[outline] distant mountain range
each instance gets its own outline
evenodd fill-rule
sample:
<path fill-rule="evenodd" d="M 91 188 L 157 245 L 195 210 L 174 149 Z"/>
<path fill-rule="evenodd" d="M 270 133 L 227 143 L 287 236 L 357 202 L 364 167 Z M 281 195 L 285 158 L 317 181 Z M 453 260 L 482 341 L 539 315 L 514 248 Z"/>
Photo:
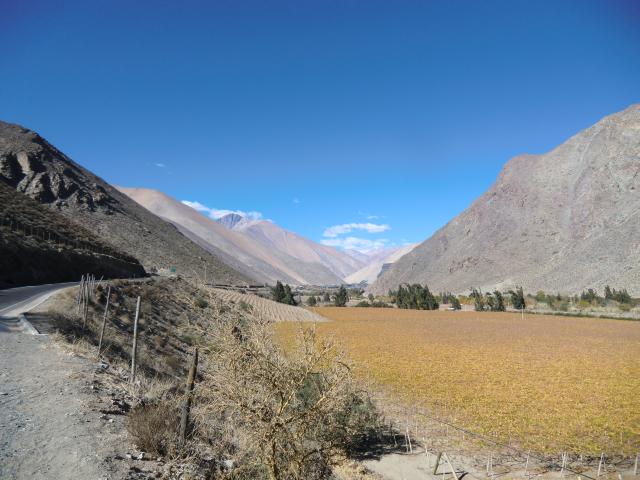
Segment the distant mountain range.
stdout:
<path fill-rule="evenodd" d="M 518 285 L 531 292 L 540 290 L 573 294 L 590 287 L 602 290 L 605 285 L 627 289 L 635 295 L 640 295 L 640 105 L 634 105 L 621 112 L 608 116 L 546 154 L 517 156 L 506 164 L 494 185 L 466 210 L 391 266 L 371 287 L 372 292 L 384 293 L 402 283 L 427 283 L 433 291 L 466 292 L 472 287 L 508 289 Z"/>
<path fill-rule="evenodd" d="M 187 206 L 176 199 L 156 190 L 141 188 L 131 188 L 117 187 L 124 193 L 151 212 L 172 223 L 186 236 L 238 271 L 260 282 L 274 283 L 278 280 L 295 284 L 334 285 L 343 283 L 343 277 L 362 267 L 363 263 L 336 249 L 319 244 L 284 229 L 271 222 L 263 220 L 252 220 L 234 213 L 226 215 L 216 221 Z"/>

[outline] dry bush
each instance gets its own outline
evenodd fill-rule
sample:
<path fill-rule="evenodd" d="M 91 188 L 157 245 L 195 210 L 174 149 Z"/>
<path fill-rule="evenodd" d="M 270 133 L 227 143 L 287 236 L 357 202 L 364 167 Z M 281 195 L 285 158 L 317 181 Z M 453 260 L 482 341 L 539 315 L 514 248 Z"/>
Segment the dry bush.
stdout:
<path fill-rule="evenodd" d="M 298 348 L 284 356 L 272 338 L 272 323 L 260 319 L 244 320 L 241 315 L 219 320 L 212 334 L 211 342 L 203 346 L 203 380 L 198 387 L 198 428 L 210 438 L 223 439 L 220 454 L 234 457 L 236 466 L 232 476 L 238 478 L 301 479 L 326 478 L 333 463 L 344 457 L 376 433 L 377 418 L 374 407 L 353 383 L 350 369 L 332 342 L 317 339 L 313 329 L 301 330 Z M 240 472 L 252 472 L 249 476 Z"/>
<path fill-rule="evenodd" d="M 136 446 L 143 451 L 160 455 L 173 456 L 176 452 L 178 442 L 179 422 L 180 416 L 174 402 L 168 400 L 146 405 L 142 404 L 133 409 L 128 417 L 127 428 Z"/>

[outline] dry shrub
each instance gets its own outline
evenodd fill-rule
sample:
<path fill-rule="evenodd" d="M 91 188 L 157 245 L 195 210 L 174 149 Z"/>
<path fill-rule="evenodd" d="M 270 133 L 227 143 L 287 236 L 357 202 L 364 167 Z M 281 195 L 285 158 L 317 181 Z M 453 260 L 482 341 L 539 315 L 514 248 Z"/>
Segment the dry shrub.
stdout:
<path fill-rule="evenodd" d="M 350 368 L 332 342 L 317 339 L 313 329 L 301 330 L 297 348 L 285 356 L 272 338 L 272 323 L 258 319 L 246 320 L 240 315 L 234 319 L 220 321 L 212 335 L 212 343 L 202 346 L 204 380 L 197 387 L 199 405 L 198 426 L 200 432 L 216 439 L 227 438 L 224 455 L 233 455 L 232 444 L 236 446 L 234 458 L 237 468 L 253 472 L 251 478 L 288 479 L 314 479 L 327 478 L 332 464 L 342 459 L 376 431 L 377 417 L 373 405 L 356 387 L 352 380 Z M 250 478 L 239 476 L 236 470 L 232 478 Z M 224 426 L 230 426 L 233 430 L 224 432 Z"/>
<path fill-rule="evenodd" d="M 133 409 L 129 415 L 127 428 L 137 447 L 143 451 L 163 456 L 167 455 L 171 456 L 175 454 L 178 442 L 179 422 L 180 415 L 178 410 L 173 402 L 169 401 L 162 401 L 152 404 L 140 405 Z"/>

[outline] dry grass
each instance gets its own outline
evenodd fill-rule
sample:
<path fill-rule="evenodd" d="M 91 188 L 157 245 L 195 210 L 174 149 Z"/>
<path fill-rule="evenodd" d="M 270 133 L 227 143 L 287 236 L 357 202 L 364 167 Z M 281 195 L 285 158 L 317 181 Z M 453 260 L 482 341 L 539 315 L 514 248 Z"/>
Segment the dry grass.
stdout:
<path fill-rule="evenodd" d="M 249 309 L 254 316 L 277 322 L 295 321 L 310 322 L 321 322 L 326 320 L 323 317 L 305 308 L 292 306 L 280 303 L 254 295 L 219 289 L 210 289 L 213 293 L 224 301 L 236 303 Z"/>
<path fill-rule="evenodd" d="M 505 442 L 512 440 L 521 447 L 547 453 L 562 451 L 596 455 L 603 451 L 612 454 L 636 454 L 640 444 L 640 323 L 624 321 L 546 316 L 524 316 L 508 313 L 434 312 L 362 308 L 316 308 L 316 312 L 335 321 L 317 324 L 318 334 L 334 336 L 341 342 L 357 366 L 359 375 L 369 379 L 391 393 L 403 404 L 427 409 L 433 414 Z M 275 325 L 283 342 L 291 342 L 297 325 L 284 323 Z"/>

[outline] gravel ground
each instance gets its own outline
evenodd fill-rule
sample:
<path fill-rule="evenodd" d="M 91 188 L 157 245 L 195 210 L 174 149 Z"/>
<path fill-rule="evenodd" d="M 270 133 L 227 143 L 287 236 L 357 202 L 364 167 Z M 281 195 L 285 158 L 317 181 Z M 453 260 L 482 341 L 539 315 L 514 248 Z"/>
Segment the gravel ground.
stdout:
<path fill-rule="evenodd" d="M 123 419 L 111 422 L 92 407 L 96 400 L 91 383 L 93 365 L 84 360 L 61 351 L 48 336 L 13 332 L 0 323 L 0 479 L 66 479 L 70 480 L 117 479 L 125 478 L 129 469 L 127 462 L 115 461 L 117 454 L 127 448 Z"/>

